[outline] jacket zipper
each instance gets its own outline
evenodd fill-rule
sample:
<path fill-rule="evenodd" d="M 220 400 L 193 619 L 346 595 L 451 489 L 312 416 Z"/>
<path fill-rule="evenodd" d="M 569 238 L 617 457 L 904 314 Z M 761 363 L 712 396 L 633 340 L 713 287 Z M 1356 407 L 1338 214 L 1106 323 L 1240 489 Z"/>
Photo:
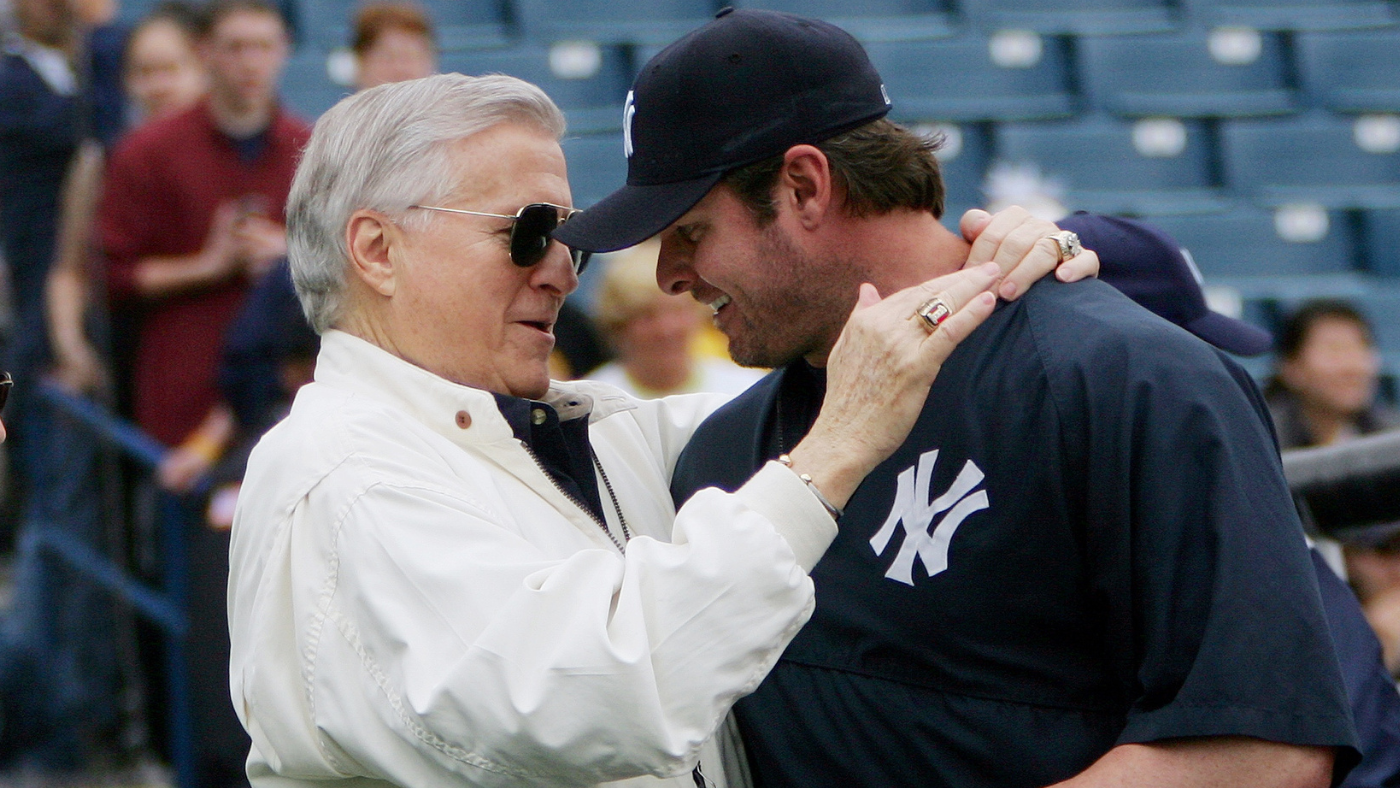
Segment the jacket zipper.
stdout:
<path fill-rule="evenodd" d="M 547 470 L 531 446 L 526 441 L 518 441 L 522 447 L 534 462 L 541 472 L 556 490 L 589 517 L 604 533 L 620 552 L 625 553 L 625 548 L 607 526 L 605 522 L 575 496 L 564 488 Z"/>

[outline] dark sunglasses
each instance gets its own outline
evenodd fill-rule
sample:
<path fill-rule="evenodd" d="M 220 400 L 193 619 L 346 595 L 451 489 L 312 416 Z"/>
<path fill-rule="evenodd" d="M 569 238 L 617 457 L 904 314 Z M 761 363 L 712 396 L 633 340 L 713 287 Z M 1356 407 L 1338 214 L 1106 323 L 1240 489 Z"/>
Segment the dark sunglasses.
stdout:
<path fill-rule="evenodd" d="M 13 386 L 13 379 L 10 373 L 6 372 L 0 372 L 0 388 L 0 411 L 3 411 L 5 405 L 8 399 L 9 394 Z"/>
<path fill-rule="evenodd" d="M 510 256 L 513 263 L 522 268 L 532 267 L 543 259 L 552 240 L 552 232 L 581 211 L 548 203 L 534 203 L 522 207 L 514 216 L 415 204 L 408 208 L 509 220 L 513 222 L 510 237 Z M 582 272 L 590 259 L 591 253 L 569 248 L 575 274 Z"/>

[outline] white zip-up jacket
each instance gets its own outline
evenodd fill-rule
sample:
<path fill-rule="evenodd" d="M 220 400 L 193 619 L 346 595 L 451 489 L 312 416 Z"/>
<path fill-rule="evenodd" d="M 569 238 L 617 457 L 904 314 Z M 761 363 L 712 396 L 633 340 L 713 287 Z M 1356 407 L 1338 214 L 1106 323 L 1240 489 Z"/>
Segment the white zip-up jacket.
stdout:
<path fill-rule="evenodd" d="M 667 489 L 674 462 L 693 430 L 723 399 L 702 395 L 639 402 L 602 383 L 554 384 L 546 400 L 566 419 L 588 412 L 592 442 L 634 536 L 623 554 L 593 518 L 563 494 L 515 437 L 489 392 L 453 384 L 349 334 L 325 334 L 314 381 L 298 393 L 290 415 L 255 448 L 239 498 L 230 556 L 231 695 L 252 740 L 248 774 L 257 787 L 320 784 L 428 786 L 589 785 L 649 774 L 636 784 L 694 786 L 689 771 L 735 699 L 754 689 L 813 610 L 809 572 L 836 534 L 831 518 L 792 471 L 772 463 L 735 494 L 704 490 L 676 514 Z M 622 538 L 610 510 L 608 526 Z"/>

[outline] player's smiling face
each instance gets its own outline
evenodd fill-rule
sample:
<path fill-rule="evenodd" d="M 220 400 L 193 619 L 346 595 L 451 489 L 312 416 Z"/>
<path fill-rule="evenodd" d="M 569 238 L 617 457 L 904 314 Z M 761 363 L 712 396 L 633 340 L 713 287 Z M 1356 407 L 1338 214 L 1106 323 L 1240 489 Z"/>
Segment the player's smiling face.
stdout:
<path fill-rule="evenodd" d="M 729 187 L 721 184 L 661 234 L 662 247 L 657 270 L 658 283 L 667 293 L 688 293 L 713 309 L 716 326 L 728 337 L 730 354 L 739 364 L 764 367 L 782 366 L 802 356 L 825 353 L 840 332 L 855 297 L 838 277 L 829 276 L 832 266 L 805 253 L 789 231 L 780 207 L 777 219 L 763 227 Z"/>

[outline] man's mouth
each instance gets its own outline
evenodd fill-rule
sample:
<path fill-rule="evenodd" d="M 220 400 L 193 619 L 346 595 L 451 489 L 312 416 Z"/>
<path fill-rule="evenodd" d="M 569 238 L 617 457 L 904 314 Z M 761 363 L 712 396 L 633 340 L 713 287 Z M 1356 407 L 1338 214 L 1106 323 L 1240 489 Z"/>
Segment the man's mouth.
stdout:
<path fill-rule="evenodd" d="M 715 315 L 717 315 L 723 307 L 729 304 L 732 300 L 730 296 L 726 294 L 723 294 L 718 297 L 709 303 L 709 305 Z"/>
<path fill-rule="evenodd" d="M 553 323 L 544 321 L 532 321 L 526 320 L 524 321 L 518 321 L 522 324 L 536 329 L 545 333 L 552 333 Z"/>

